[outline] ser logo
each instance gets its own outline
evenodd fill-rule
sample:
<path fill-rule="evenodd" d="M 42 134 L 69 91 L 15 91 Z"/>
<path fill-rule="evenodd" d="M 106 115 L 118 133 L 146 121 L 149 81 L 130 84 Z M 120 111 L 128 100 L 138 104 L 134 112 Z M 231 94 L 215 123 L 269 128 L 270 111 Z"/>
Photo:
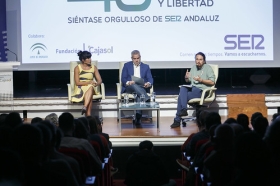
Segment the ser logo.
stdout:
<path fill-rule="evenodd" d="M 228 45 L 223 48 L 226 50 L 236 50 L 234 49 L 243 50 L 263 50 L 266 48 L 262 45 L 265 39 L 263 35 L 258 34 L 254 35 L 244 34 L 246 35 L 227 35 L 224 37 L 224 41 Z"/>
<path fill-rule="evenodd" d="M 66 0 L 69 2 L 76 2 L 93 1 L 103 1 L 104 3 L 104 11 L 106 12 L 110 12 L 111 10 L 111 1 L 115 1 L 119 9 L 123 11 L 143 11 L 147 9 L 150 5 L 151 4 L 151 0 L 145 0 L 142 4 L 136 5 L 128 5 L 122 2 L 122 0 Z"/>
<path fill-rule="evenodd" d="M 47 48 L 44 44 L 40 43 L 37 43 L 33 44 L 30 48 L 30 49 L 33 53 L 34 50 L 37 51 L 37 55 L 40 55 L 42 51 L 46 51 L 47 49 Z"/>

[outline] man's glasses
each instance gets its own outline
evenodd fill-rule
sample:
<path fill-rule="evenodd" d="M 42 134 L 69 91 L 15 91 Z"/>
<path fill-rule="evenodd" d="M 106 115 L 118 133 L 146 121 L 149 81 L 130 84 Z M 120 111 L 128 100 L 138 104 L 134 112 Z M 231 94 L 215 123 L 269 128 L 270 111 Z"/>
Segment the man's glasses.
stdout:
<path fill-rule="evenodd" d="M 138 58 L 132 58 L 133 60 L 140 59 L 140 57 Z"/>

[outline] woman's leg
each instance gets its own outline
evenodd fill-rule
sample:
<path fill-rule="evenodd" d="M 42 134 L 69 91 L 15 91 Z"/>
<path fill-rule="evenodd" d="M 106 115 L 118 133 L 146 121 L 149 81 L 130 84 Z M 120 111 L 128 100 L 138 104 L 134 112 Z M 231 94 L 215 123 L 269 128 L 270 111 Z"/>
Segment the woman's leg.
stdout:
<path fill-rule="evenodd" d="M 91 95 L 91 100 L 87 108 L 86 115 L 87 116 L 91 116 L 92 104 L 92 97 Z"/>
<path fill-rule="evenodd" d="M 84 107 L 88 108 L 87 109 L 87 116 L 89 112 L 88 111 L 89 106 L 90 108 L 90 112 L 91 110 L 92 101 L 93 91 L 93 87 L 90 87 L 86 92 L 84 96 Z"/>

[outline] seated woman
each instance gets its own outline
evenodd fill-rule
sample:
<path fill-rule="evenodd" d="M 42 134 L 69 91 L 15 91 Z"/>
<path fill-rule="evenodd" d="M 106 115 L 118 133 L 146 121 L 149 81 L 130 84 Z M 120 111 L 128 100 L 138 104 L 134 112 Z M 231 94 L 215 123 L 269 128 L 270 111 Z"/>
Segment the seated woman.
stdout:
<path fill-rule="evenodd" d="M 82 116 L 84 113 L 87 117 L 91 115 L 92 101 L 93 95 L 100 94 L 93 88 L 99 86 L 102 82 L 102 80 L 98 70 L 96 66 L 92 66 L 91 63 L 91 53 L 87 51 L 79 51 L 78 53 L 79 59 L 81 62 L 81 64 L 77 65 L 74 70 L 74 79 L 75 83 L 74 94 L 72 97 L 72 101 L 75 102 L 79 102 L 84 101 L 84 104 L 81 112 Z"/>

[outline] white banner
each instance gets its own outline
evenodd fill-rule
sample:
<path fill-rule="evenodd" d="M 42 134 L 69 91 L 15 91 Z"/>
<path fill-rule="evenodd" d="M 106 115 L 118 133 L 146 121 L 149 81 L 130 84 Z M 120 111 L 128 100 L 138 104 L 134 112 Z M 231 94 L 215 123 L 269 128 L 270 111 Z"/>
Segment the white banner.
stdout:
<path fill-rule="evenodd" d="M 13 73 L 11 69 L 5 68 L 1 68 L 0 73 L 0 101 L 9 101 L 13 100 Z M 1 63 L 0 65 L 1 67 Z"/>
<path fill-rule="evenodd" d="M 111 62 L 128 61 L 130 57 L 130 52 L 135 49 L 140 50 L 143 59 L 147 61 L 193 61 L 195 53 L 200 51 L 205 53 L 208 60 L 222 61 L 257 60 L 273 60 L 273 7 L 272 0 L 164 0 L 65 0 L 26 0 L 21 2 L 22 50 L 22 63 L 47 63 L 68 62 L 72 60 L 78 60 L 77 51 L 82 50 L 87 50 L 94 54 L 92 58 L 101 62 Z"/>

